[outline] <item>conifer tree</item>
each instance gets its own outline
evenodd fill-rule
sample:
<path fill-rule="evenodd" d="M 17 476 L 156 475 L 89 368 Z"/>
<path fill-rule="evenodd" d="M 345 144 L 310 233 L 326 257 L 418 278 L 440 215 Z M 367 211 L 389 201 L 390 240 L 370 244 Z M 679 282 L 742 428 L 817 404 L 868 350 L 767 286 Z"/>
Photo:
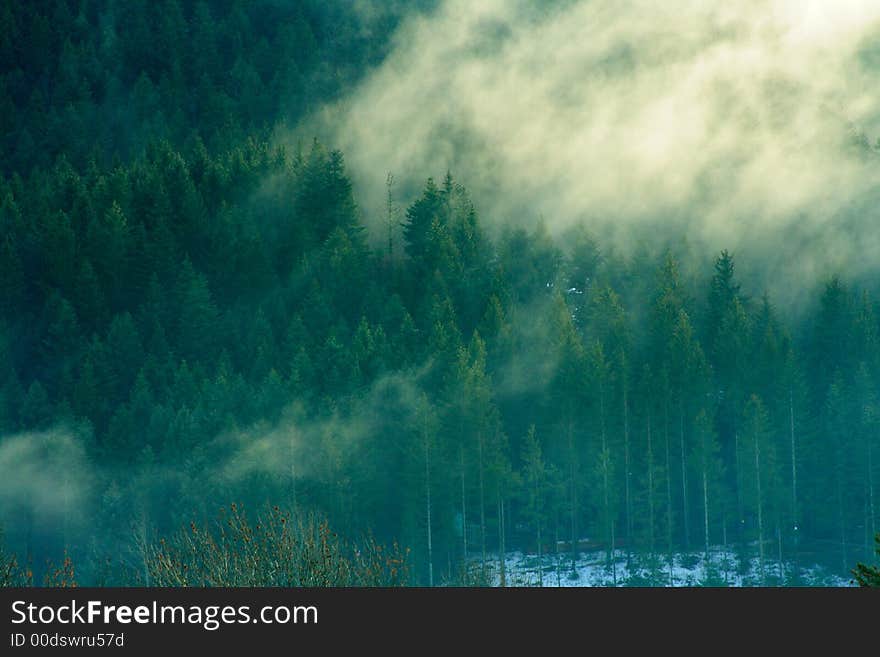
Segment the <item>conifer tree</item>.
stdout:
<path fill-rule="evenodd" d="M 544 553 L 543 530 L 545 519 L 545 502 L 547 494 L 547 473 L 542 453 L 541 444 L 536 435 L 535 425 L 532 424 L 523 443 L 523 452 L 522 456 L 523 470 L 522 482 L 524 489 L 525 507 L 524 512 L 525 520 L 534 528 L 537 554 L 538 574 L 538 585 L 543 587 L 543 565 Z"/>
<path fill-rule="evenodd" d="M 868 565 L 862 563 L 858 563 L 853 571 L 852 571 L 856 578 L 857 583 L 862 587 L 869 587 L 876 588 L 880 587 L 880 567 Z M 880 534 L 875 535 L 876 553 L 880 556 Z"/>

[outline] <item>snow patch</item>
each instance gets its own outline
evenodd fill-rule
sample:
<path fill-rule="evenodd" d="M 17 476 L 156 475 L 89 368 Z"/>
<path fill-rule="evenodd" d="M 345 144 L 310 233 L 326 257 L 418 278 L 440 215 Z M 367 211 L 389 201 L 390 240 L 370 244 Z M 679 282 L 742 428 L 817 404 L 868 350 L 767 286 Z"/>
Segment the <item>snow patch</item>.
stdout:
<path fill-rule="evenodd" d="M 674 553 L 671 560 L 667 555 L 636 555 L 617 549 L 611 559 L 606 551 L 582 551 L 573 564 L 570 553 L 545 555 L 539 559 L 538 555 L 519 552 L 509 553 L 505 560 L 505 586 L 585 587 L 632 586 L 665 586 L 684 587 L 707 586 L 721 587 L 770 586 L 803 586 L 844 587 L 854 585 L 851 580 L 830 572 L 818 565 L 796 566 L 790 562 L 765 561 L 763 572 L 758 557 L 741 557 L 735 551 L 719 547 L 711 550 L 708 559 L 702 552 Z M 495 587 L 501 584 L 500 562 L 497 556 L 486 564 L 488 581 Z M 477 560 L 471 564 L 478 570 L 481 566 Z"/>

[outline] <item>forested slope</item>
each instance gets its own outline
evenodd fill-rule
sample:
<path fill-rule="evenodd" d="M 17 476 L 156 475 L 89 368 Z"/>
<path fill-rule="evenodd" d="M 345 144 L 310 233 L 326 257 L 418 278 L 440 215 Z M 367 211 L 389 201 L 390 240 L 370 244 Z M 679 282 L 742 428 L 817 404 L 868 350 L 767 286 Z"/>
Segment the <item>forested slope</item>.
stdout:
<path fill-rule="evenodd" d="M 620 254 L 581 226 L 553 238 L 544 225 L 488 231 L 463 182 L 434 171 L 417 198 L 398 198 L 390 180 L 386 216 L 364 217 L 346 172 L 343 154 L 317 141 L 290 148 L 272 138 L 276 127 L 331 99 L 381 57 L 399 14 L 392 11 L 360 17 L 333 3 L 168 2 L 4 3 L 0 13 L 0 101 L 4 123 L 0 191 L 0 499 L 7 542 L 37 563 L 67 548 L 87 580 L 116 584 L 137 568 L 139 546 L 232 502 L 279 504 L 322 512 L 344 536 L 373 535 L 411 548 L 412 583 L 461 582 L 465 556 L 483 563 L 498 550 L 577 551 L 578 546 L 621 547 L 639 556 L 736 545 L 743 555 L 792 563 L 786 583 L 798 583 L 798 563 L 826 561 L 842 574 L 870 554 L 878 519 L 880 348 L 874 289 L 859 289 L 830 273 L 799 313 L 779 312 L 760 287 L 741 289 L 733 255 L 650 245 Z"/>

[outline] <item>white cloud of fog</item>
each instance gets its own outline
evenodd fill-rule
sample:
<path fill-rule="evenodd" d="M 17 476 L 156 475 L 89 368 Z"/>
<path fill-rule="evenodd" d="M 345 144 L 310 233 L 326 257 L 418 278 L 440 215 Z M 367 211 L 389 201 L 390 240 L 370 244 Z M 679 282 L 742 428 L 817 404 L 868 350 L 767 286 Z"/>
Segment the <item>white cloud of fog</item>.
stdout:
<path fill-rule="evenodd" d="M 416 380 L 425 373 L 424 369 L 417 372 L 400 372 L 382 376 L 343 409 L 338 409 L 325 416 L 309 416 L 300 402 L 293 402 L 286 408 L 280 421 L 272 425 L 258 425 L 221 435 L 217 440 L 218 451 L 227 455 L 216 468 L 216 476 L 225 481 L 235 482 L 256 474 L 265 474 L 297 480 L 304 478 L 332 481 L 338 474 L 338 469 L 361 457 L 375 439 L 390 440 L 401 448 L 407 441 L 404 436 L 423 406 Z"/>
<path fill-rule="evenodd" d="M 446 0 L 434 14 L 413 16 L 399 30 L 391 56 L 341 104 L 326 109 L 307 127 L 343 149 L 368 221 L 381 213 L 385 173 L 392 171 L 407 202 L 428 176 L 441 177 L 448 167 L 471 190 L 484 221 L 492 223 L 530 222 L 542 214 L 553 231 L 585 219 L 597 233 L 613 233 L 623 244 L 657 222 L 686 227 L 689 239 L 716 248 L 737 248 L 748 243 L 783 284 L 790 276 L 817 275 L 834 266 L 859 274 L 880 252 L 871 218 L 847 216 L 848 208 L 865 200 L 877 186 L 880 167 L 867 165 L 843 145 L 852 126 L 873 135 L 880 113 L 880 45 L 872 52 L 869 40 L 880 42 L 880 0 L 741 0 L 730 4 L 689 0 L 661 3 L 645 0 L 583 0 L 553 4 L 527 0 Z M 810 258 L 794 259 L 794 248 L 810 250 Z"/>
<path fill-rule="evenodd" d="M 26 509 L 44 522 L 68 522 L 74 517 L 78 517 L 85 510 L 90 494 L 91 476 L 83 445 L 77 438 L 59 428 L 48 431 L 17 434 L 0 438 L 0 510 L 5 517 L 19 509 Z"/>

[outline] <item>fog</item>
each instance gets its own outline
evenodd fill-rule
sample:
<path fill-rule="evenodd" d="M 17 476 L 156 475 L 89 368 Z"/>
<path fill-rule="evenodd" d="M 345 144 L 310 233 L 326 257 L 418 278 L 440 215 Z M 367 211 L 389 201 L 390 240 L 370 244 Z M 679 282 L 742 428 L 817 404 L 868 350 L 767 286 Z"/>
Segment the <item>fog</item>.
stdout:
<path fill-rule="evenodd" d="M 433 14 L 414 13 L 397 32 L 390 56 L 342 102 L 323 109 L 302 127 L 302 134 L 321 134 L 343 151 L 367 222 L 379 227 L 383 220 L 385 174 L 393 172 L 401 202 L 408 203 L 429 175 L 440 179 L 448 169 L 472 192 L 482 220 L 490 225 L 533 222 L 542 216 L 554 234 L 579 221 L 623 248 L 646 235 L 685 234 L 694 245 L 746 251 L 773 290 L 784 295 L 790 278 L 819 278 L 839 269 L 851 276 L 863 275 L 880 254 L 880 242 L 873 227 L 878 167 L 866 164 L 874 149 L 853 147 L 856 135 L 874 141 L 878 130 L 878 48 L 869 44 L 880 32 L 880 3 L 849 0 L 832 3 L 815 0 L 747 0 L 730 5 L 683 0 L 673 4 L 626 0 L 587 0 L 557 3 L 447 0 Z"/>
<path fill-rule="evenodd" d="M 626 331 L 634 346 L 625 363 L 610 365 L 623 401 L 607 413 L 611 450 L 635 472 L 635 484 L 649 504 L 648 520 L 631 514 L 649 529 L 654 552 L 654 453 L 650 451 L 654 407 L 667 407 L 670 389 L 642 374 L 653 363 L 642 353 L 656 268 L 644 265 L 669 244 L 681 255 L 685 289 L 701 291 L 719 249 L 732 249 L 738 281 L 753 300 L 768 290 L 776 305 L 801 311 L 818 283 L 834 272 L 859 285 L 875 278 L 880 260 L 880 1 L 742 0 L 732 4 L 643 0 L 358 0 L 329 8 L 326 25 L 351 33 L 374 55 L 345 75 L 345 49 L 315 51 L 322 63 L 296 84 L 297 93 L 313 84 L 340 92 L 293 94 L 311 113 L 295 127 L 273 115 L 268 124 L 283 144 L 309 143 L 313 138 L 343 152 L 362 220 L 385 246 L 389 204 L 398 222 L 430 177 L 441 180 L 448 171 L 469 191 L 482 224 L 496 238 L 505 228 L 545 226 L 560 245 L 575 250 L 586 238 L 576 230 L 585 225 L 603 252 L 635 256 L 632 281 L 619 272 L 622 259 L 607 258 L 608 271 L 619 278 Z M 206 233 L 206 253 L 192 285 L 171 289 L 155 306 L 145 297 L 130 340 L 141 353 L 118 366 L 107 365 L 108 379 L 119 371 L 133 382 L 140 370 L 151 387 L 147 408 L 128 384 L 107 383 L 94 374 L 104 356 L 124 354 L 110 321 L 126 304 L 85 299 L 92 291 L 139 284 L 141 264 L 166 266 L 153 255 L 166 247 L 149 214 L 133 208 L 131 251 L 148 255 L 119 273 L 108 265 L 93 289 L 55 274 L 32 284 L 29 314 L 13 317 L 8 381 L 22 388 L 63 371 L 70 379 L 51 386 L 53 418 L 66 412 L 78 384 L 93 383 L 78 403 L 101 422 L 94 428 L 59 425 L 44 431 L 21 432 L 27 413 L 0 434 L 0 527 L 5 545 L 33 567 L 38 581 L 48 561 L 69 550 L 86 583 L 137 583 L 146 545 L 188 525 L 215 518 L 221 507 L 242 502 L 249 511 L 268 503 L 297 508 L 298 498 L 350 534 L 375 529 L 396 540 L 400 534 L 426 564 L 427 534 L 444 543 L 449 574 L 458 551 L 458 509 L 463 537 L 477 501 L 484 516 L 484 438 L 518 468 L 519 448 L 532 424 L 546 447 L 556 481 L 554 514 L 571 512 L 602 532 L 609 506 L 605 455 L 605 503 L 588 459 L 606 451 L 605 390 L 581 409 L 580 453 L 560 446 L 564 405 L 553 398 L 557 386 L 569 389 L 578 406 L 592 393 L 593 373 L 569 382 L 553 382 L 570 353 L 562 348 L 557 319 L 571 312 L 580 323 L 591 291 L 587 283 L 530 256 L 529 286 L 542 294 L 504 302 L 509 334 L 489 337 L 487 372 L 468 361 L 467 371 L 444 375 L 443 360 L 451 355 L 425 328 L 433 321 L 431 282 L 417 279 L 418 266 L 386 267 L 387 261 L 316 246 L 254 287 L 254 301 L 238 304 L 246 283 L 224 273 L 240 263 L 266 264 L 245 251 L 271 245 L 278 216 L 301 222 L 329 198 L 319 182 L 297 178 L 315 201 L 291 212 L 291 191 L 275 171 L 252 194 L 243 182 L 219 177 L 233 199 L 235 230 Z M 800 432 L 824 450 L 804 466 L 799 480 L 812 483 L 813 540 L 849 521 L 847 541 L 866 523 L 863 447 L 876 435 L 858 410 L 869 402 L 852 403 L 853 417 L 839 422 L 828 403 L 797 417 Z M 365 296 L 360 318 L 376 338 L 368 358 L 399 348 L 401 369 L 355 361 L 350 374 L 323 376 L 340 344 L 357 347 L 358 335 L 332 314 L 348 315 L 345 303 L 362 292 L 406 298 L 408 324 L 387 310 L 386 297 Z M 76 229 L 68 242 L 27 236 L 22 251 L 28 268 L 43 261 L 30 252 L 47 244 L 47 262 L 61 272 L 100 252 L 100 230 L 90 230 L 90 210 L 70 209 Z M 688 500 L 686 441 L 697 435 L 678 400 L 685 546 L 696 506 Z M 830 496 L 832 478 L 826 464 L 837 443 L 849 446 L 842 471 L 852 504 Z M 192 297 L 196 318 L 220 325 L 210 342 L 181 332 L 180 311 Z M 796 397 L 788 372 L 749 373 L 763 387 L 788 385 L 791 418 L 808 404 Z M 272 377 L 248 362 L 252 343 L 271 356 Z M 739 434 L 725 424 L 725 458 L 739 464 Z M 243 357 L 209 351 L 203 344 L 237 346 L 230 336 L 244 336 Z M 99 390 L 112 390 L 123 421 L 103 412 Z M 816 341 L 797 353 L 809 369 L 827 346 Z M 40 207 L 25 207 L 21 216 L 54 227 Z M 55 322 L 52 292 L 73 303 Z M 215 416 L 217 399 L 251 397 Z M 717 475 L 719 491 L 729 478 L 743 495 L 738 470 Z M 734 521 L 727 511 L 713 511 L 714 530 Z M 304 344 L 312 350 L 304 366 L 288 357 Z M 629 507 L 630 471 L 616 479 Z M 235 380 L 225 380 L 226 361 L 239 361 Z M 666 489 L 678 474 L 671 469 L 666 435 Z M 366 287 L 361 272 L 390 280 Z M 312 256 L 339 280 L 321 280 L 322 265 L 311 266 Z M 481 541 L 496 530 L 481 517 Z M 493 503 L 505 514 L 500 483 Z M 788 505 L 787 493 L 780 486 L 771 494 Z M 695 393 L 693 412 L 710 403 Z M 149 411 L 149 431 L 134 426 Z M 492 465 L 500 482 L 507 460 Z M 543 250 L 540 230 L 527 239 Z M 808 384 L 825 396 L 824 379 Z M 83 333 L 61 341 L 71 325 Z M 584 348 L 598 337 L 589 325 Z M 292 312 L 304 321 L 301 331 L 290 321 Z M 8 250 L 9 262 L 18 267 L 18 251 Z M 703 319 L 698 310 L 692 318 L 699 333 Z M 576 485 L 588 491 L 580 508 Z M 626 533 L 638 545 L 638 525 Z M 777 523 L 788 522 L 780 501 Z M 847 547 L 843 544 L 841 567 L 847 568 Z"/>
<path fill-rule="evenodd" d="M 376 462 L 375 449 L 388 442 L 392 452 L 411 459 L 408 434 L 424 409 L 417 382 L 429 370 L 428 366 L 417 371 L 384 375 L 352 399 L 321 415 L 309 414 L 301 401 L 291 400 L 276 421 L 262 420 L 252 425 L 224 431 L 180 461 L 159 458 L 147 452 L 134 462 L 92 461 L 87 456 L 90 431 L 58 425 L 46 431 L 0 436 L 0 546 L 33 568 L 38 585 L 45 570 L 60 562 L 60 554 L 71 553 L 81 576 L 87 581 L 101 581 L 102 576 L 131 577 L 142 568 L 142 546 L 176 531 L 186 522 L 214 522 L 220 510 L 232 503 L 242 504 L 251 512 L 261 512 L 269 502 L 292 508 L 297 505 L 297 489 L 304 482 L 334 490 L 365 462 Z M 103 574 L 99 571 L 105 561 L 112 570 Z"/>
<path fill-rule="evenodd" d="M 0 441 L 0 508 L 4 515 L 26 508 L 43 523 L 59 525 L 89 504 L 91 480 L 87 475 L 87 460 L 83 443 L 65 429 L 59 429 L 43 432 L 31 432 L 3 437 Z"/>

